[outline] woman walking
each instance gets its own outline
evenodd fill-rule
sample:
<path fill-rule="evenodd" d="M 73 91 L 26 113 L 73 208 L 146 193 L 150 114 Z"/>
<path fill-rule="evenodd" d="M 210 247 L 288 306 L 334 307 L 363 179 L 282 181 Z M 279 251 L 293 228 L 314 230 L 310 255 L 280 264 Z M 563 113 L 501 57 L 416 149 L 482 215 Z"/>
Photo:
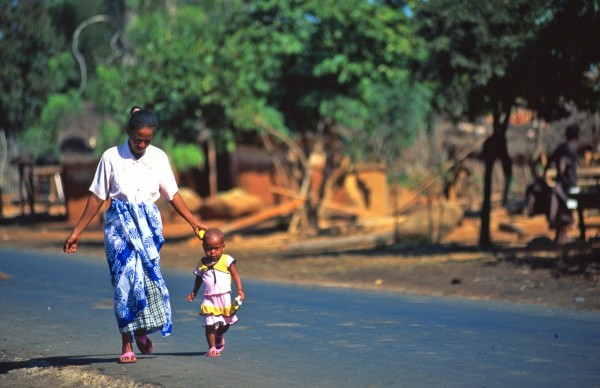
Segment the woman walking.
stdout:
<path fill-rule="evenodd" d="M 134 339 L 141 354 L 150 354 L 153 349 L 148 334 L 160 330 L 165 337 L 171 333 L 172 324 L 169 293 L 161 273 L 159 252 L 164 242 L 161 217 L 155 202 L 162 193 L 172 206 L 192 227 L 194 234 L 207 228 L 190 211 L 178 191 L 178 187 L 167 156 L 161 149 L 150 145 L 159 124 L 156 115 L 151 111 L 135 106 L 130 109 L 130 118 L 127 128 L 128 140 L 124 143 L 105 151 L 98 165 L 83 214 L 64 243 L 64 253 L 76 252 L 81 235 L 98 212 L 106 200 L 110 200 L 110 206 L 106 214 L 104 233 L 106 256 L 114 289 L 114 310 L 122 340 L 121 363 L 133 363 L 137 360 L 131 345 Z"/>

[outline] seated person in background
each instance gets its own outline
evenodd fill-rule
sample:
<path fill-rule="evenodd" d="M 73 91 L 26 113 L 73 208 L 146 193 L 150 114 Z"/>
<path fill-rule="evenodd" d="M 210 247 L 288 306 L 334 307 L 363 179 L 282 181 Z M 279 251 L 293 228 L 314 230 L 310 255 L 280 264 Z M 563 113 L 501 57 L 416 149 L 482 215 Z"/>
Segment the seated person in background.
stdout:
<path fill-rule="evenodd" d="M 571 209 L 567 206 L 568 196 L 577 186 L 577 143 L 579 139 L 580 129 L 576 123 L 566 128 L 566 141 L 560 144 L 550 156 L 544 172 L 544 178 L 548 169 L 554 165 L 556 169 L 556 181 L 552 191 L 548 216 L 549 226 L 556 229 L 555 242 L 561 246 L 566 243 L 568 230 L 574 221 Z"/>

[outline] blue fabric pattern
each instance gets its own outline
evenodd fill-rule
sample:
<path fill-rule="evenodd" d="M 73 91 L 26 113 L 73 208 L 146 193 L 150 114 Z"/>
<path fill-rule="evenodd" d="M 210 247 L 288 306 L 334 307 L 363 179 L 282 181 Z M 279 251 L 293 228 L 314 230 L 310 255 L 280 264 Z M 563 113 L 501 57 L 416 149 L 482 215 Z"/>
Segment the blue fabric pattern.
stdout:
<path fill-rule="evenodd" d="M 106 214 L 104 230 L 106 255 L 111 275 L 111 281 L 115 291 L 114 298 L 114 309 L 118 324 L 120 329 L 136 319 L 137 314 L 143 310 L 147 304 L 144 288 L 144 269 L 160 290 L 166 316 L 166 322 L 161 331 L 163 336 L 170 335 L 172 328 L 172 319 L 169 293 L 160 269 L 160 259 L 159 252 L 165 240 L 162 233 L 162 222 L 160 214 L 155 204 L 151 203 L 135 204 L 119 200 L 112 199 L 111 204 Z"/>

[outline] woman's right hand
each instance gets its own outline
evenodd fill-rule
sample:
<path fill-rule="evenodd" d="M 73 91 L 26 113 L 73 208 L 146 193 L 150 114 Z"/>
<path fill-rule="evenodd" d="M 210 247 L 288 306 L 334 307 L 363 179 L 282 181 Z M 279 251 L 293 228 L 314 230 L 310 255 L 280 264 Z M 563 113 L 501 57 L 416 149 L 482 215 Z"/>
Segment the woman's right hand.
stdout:
<path fill-rule="evenodd" d="M 76 252 L 78 243 L 79 243 L 80 237 L 80 236 L 74 233 L 71 233 L 65 241 L 63 248 L 63 251 L 68 254 L 71 253 Z"/>
<path fill-rule="evenodd" d="M 79 243 L 81 235 L 86 228 L 101 208 L 105 201 L 90 191 L 84 211 L 80 219 L 64 243 L 63 250 L 66 254 L 76 252 L 78 243 Z"/>
<path fill-rule="evenodd" d="M 201 236 L 199 234 L 201 231 L 206 232 L 207 229 L 208 231 L 208 227 L 204 224 L 198 221 L 196 221 L 192 223 L 192 227 L 196 235 L 201 239 L 203 238 L 204 234 L 203 232 Z"/>

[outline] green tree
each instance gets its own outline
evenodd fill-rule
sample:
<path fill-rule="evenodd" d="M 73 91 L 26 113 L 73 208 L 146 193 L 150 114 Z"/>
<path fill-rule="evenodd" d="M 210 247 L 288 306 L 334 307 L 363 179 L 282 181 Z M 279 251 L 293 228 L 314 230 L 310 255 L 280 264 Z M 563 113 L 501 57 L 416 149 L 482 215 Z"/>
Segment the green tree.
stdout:
<path fill-rule="evenodd" d="M 410 145 L 415 135 L 423 128 L 429 97 L 427 89 L 412 80 L 408 71 L 410 61 L 418 60 L 422 53 L 418 41 L 409 28 L 409 19 L 400 6 L 392 2 L 366 2 L 362 1 L 328 2 L 305 2 L 303 17 L 307 22 L 306 30 L 310 33 L 305 50 L 299 55 L 294 55 L 287 60 L 280 83 L 273 96 L 275 101 L 280 101 L 280 110 L 284 112 L 290 127 L 298 131 L 313 131 L 321 126 L 335 132 L 337 128 L 341 129 L 336 135 L 342 139 L 342 147 L 357 161 L 393 161 L 405 146 Z"/>
<path fill-rule="evenodd" d="M 523 95 L 529 107 L 537 111 L 541 117 L 551 120 L 564 114 L 562 101 L 575 102 L 579 110 L 599 111 L 600 107 L 600 81 L 598 77 L 600 64 L 600 40 L 589 38 L 600 33 L 600 0 L 575 0 L 566 2 L 560 1 L 552 1 L 538 20 L 542 27 L 533 44 L 525 51 L 522 63 L 524 67 L 523 88 Z"/>
<path fill-rule="evenodd" d="M 20 146 L 35 158 L 45 155 L 59 156 L 59 150 L 58 135 L 60 130 L 64 128 L 66 118 L 81 111 L 80 99 L 74 90 L 69 93 L 57 93 L 49 95 L 40 115 L 20 136 Z"/>
<path fill-rule="evenodd" d="M 132 23 L 125 28 L 125 36 L 130 48 L 128 63 L 119 67 L 99 66 L 100 81 L 95 92 L 103 106 L 114 112 L 123 111 L 122 101 L 137 101 L 160 112 L 162 121 L 174 131 L 181 140 L 191 141 L 196 137 L 199 124 L 225 132 L 233 129 L 252 130 L 261 129 L 251 117 L 259 117 L 284 133 L 312 131 L 325 120 L 342 124 L 358 134 L 363 130 L 377 133 L 378 122 L 393 122 L 398 136 L 404 138 L 412 136 L 405 128 L 414 131 L 424 114 L 427 95 L 423 88 L 410 82 L 408 68 L 409 60 L 420 54 L 407 26 L 407 17 L 398 6 L 390 6 L 383 2 L 367 2 L 356 0 L 341 2 L 304 1 L 231 1 L 224 5 L 201 6 L 170 2 L 170 7 L 138 12 Z M 343 122 L 349 112 L 358 119 Z M 418 112 L 400 107 L 419 107 Z M 415 98 L 409 95 L 415 90 L 420 91 Z M 382 93 L 388 93 L 388 98 L 382 98 Z"/>
<path fill-rule="evenodd" d="M 291 146 L 293 137 L 309 133 L 343 142 L 340 148 L 351 154 L 355 161 L 372 160 L 392 161 L 423 126 L 429 95 L 427 89 L 410 79 L 409 64 L 423 55 L 418 42 L 410 30 L 408 19 L 401 6 L 393 2 L 352 0 L 342 2 L 307 0 L 233 1 L 198 4 L 168 1 L 166 7 L 138 10 L 123 32 L 129 49 L 120 65 L 100 65 L 97 70 L 98 82 L 94 84 L 94 93 L 101 106 L 113 112 L 126 112 L 123 101 L 132 101 L 158 111 L 163 124 L 180 143 L 193 143 L 208 129 L 220 150 L 231 148 L 234 138 L 246 132 L 267 133 Z M 306 148 L 298 158 L 305 161 L 310 150 Z M 332 170 L 336 161 L 330 160 Z"/>
<path fill-rule="evenodd" d="M 65 60 L 59 56 L 60 43 L 56 35 L 46 8 L 46 2 L 41 0 L 20 1 L 0 0 L 0 56 L 2 60 L 0 64 L 0 119 L 0 128 L 6 131 L 9 137 L 16 136 L 34 123 L 46 102 L 48 94 L 56 90 L 56 80 L 53 76 L 55 67 Z"/>
<path fill-rule="evenodd" d="M 594 101 L 592 89 L 583 74 L 599 61 L 598 42 L 586 38 L 598 32 L 599 1 L 593 0 L 572 1 L 534 0 L 461 1 L 440 0 L 417 3 L 414 20 L 420 35 L 427 42 L 430 55 L 423 69 L 424 78 L 435 82 L 437 86 L 435 108 L 456 117 L 475 118 L 490 112 L 493 117 L 493 133 L 486 141 L 483 148 L 485 163 L 484 190 L 481 217 L 480 246 L 490 245 L 491 176 L 494 163 L 500 160 L 505 176 L 503 201 L 505 205 L 512 172 L 506 141 L 506 134 L 512 109 L 521 101 L 530 108 L 538 110 L 541 117 L 555 117 L 565 99 L 571 99 L 579 104 L 588 105 Z"/>
<path fill-rule="evenodd" d="M 99 107 L 115 115 L 120 121 L 125 122 L 131 105 L 139 105 L 158 111 L 161 121 L 161 127 L 168 128 L 168 132 L 161 132 L 159 140 L 171 155 L 177 155 L 177 167 L 184 169 L 202 160 L 198 152 L 191 152 L 190 144 L 195 144 L 201 129 L 207 127 L 207 116 L 220 117 L 205 101 L 212 94 L 211 77 L 207 64 L 210 60 L 205 46 L 211 42 L 211 36 L 204 31 L 207 23 L 203 9 L 197 6 L 179 5 L 174 1 L 168 9 L 163 3 L 151 9 L 144 8 L 127 11 L 126 19 L 132 21 L 124 27 L 124 39 L 127 43 L 127 49 L 119 62 L 100 64 L 96 67 L 96 78 L 90 82 L 90 92 Z M 181 157 L 187 152 L 190 158 Z M 184 164 L 187 158 L 189 165 Z"/>
<path fill-rule="evenodd" d="M 122 53 L 122 42 L 120 38 L 121 29 L 123 24 L 124 10 L 123 0 L 105 0 L 89 2 L 84 2 L 73 0 L 50 0 L 48 4 L 48 10 L 58 34 L 62 40 L 69 42 L 69 46 L 64 48 L 75 63 L 68 69 L 72 72 L 77 72 L 75 76 L 70 75 L 69 86 L 73 88 L 79 88 L 80 93 L 85 90 L 88 76 L 94 77 L 93 70 L 97 64 L 109 63 L 117 59 Z"/>

